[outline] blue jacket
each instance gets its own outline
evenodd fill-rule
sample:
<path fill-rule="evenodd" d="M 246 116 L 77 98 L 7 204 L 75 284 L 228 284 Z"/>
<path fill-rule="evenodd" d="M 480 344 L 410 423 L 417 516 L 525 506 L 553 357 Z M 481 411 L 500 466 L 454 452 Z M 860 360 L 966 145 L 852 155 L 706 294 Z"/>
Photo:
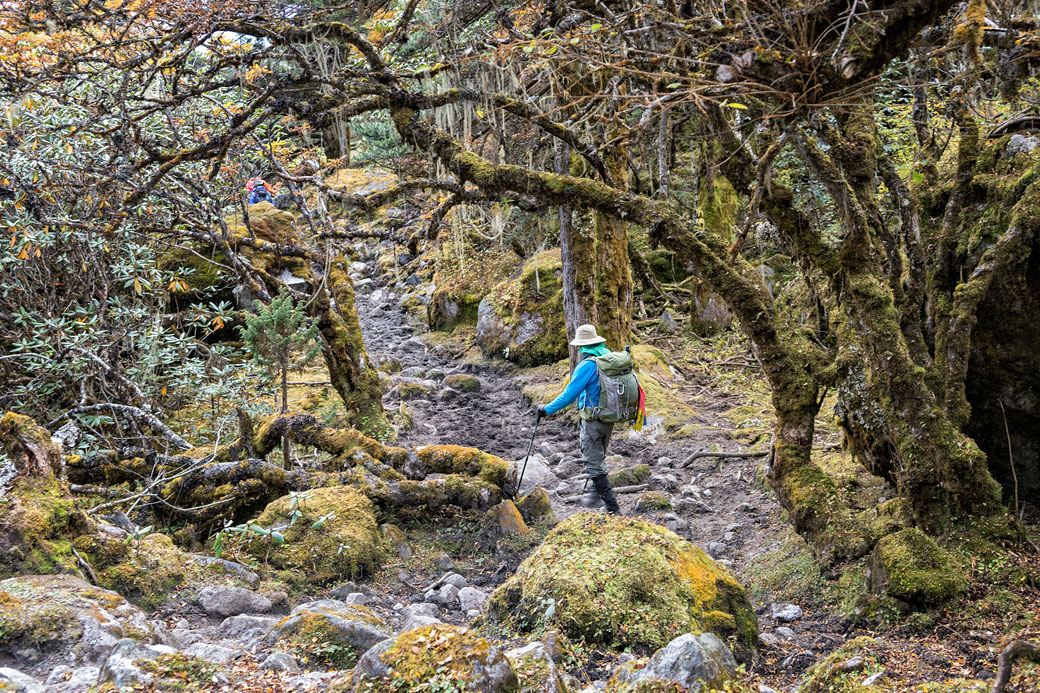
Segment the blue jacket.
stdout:
<path fill-rule="evenodd" d="M 600 387 L 595 358 L 588 356 L 573 371 L 570 381 L 563 392 L 545 407 L 546 413 L 552 415 L 577 400 L 579 410 L 587 406 L 598 407 L 600 395 Z"/>

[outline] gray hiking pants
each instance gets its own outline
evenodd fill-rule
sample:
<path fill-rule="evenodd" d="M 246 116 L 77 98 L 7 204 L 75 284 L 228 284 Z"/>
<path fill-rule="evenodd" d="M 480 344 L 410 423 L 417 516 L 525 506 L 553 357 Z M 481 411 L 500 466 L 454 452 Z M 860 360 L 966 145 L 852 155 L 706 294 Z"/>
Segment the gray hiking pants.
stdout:
<path fill-rule="evenodd" d="M 614 424 L 597 421 L 582 420 L 580 422 L 580 433 L 579 442 L 586 473 L 589 479 L 607 474 L 605 461 L 606 453 Z"/>

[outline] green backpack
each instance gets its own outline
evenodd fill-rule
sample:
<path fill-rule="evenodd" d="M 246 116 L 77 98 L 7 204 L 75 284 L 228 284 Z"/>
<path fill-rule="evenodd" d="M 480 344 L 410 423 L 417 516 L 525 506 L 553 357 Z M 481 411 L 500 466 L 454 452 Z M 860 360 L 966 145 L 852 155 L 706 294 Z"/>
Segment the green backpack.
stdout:
<path fill-rule="evenodd" d="M 595 357 L 600 388 L 599 406 L 595 407 L 585 406 L 579 414 L 583 419 L 600 421 L 606 423 L 616 423 L 633 421 L 637 418 L 639 411 L 639 383 L 634 371 L 634 363 L 630 354 L 626 350 Z"/>

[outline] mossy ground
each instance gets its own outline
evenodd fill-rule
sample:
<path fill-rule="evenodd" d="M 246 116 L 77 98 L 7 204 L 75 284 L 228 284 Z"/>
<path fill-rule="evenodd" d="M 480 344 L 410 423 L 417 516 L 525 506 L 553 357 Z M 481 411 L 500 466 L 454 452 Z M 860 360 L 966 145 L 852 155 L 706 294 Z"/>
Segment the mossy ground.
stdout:
<path fill-rule="evenodd" d="M 746 656 L 755 647 L 758 624 L 742 587 L 733 577 L 698 549 L 662 527 L 637 520 L 579 512 L 558 525 L 506 583 L 493 593 L 490 603 L 490 618 L 518 632 L 539 632 L 549 626 L 557 627 L 570 638 L 622 647 L 659 648 L 681 632 L 718 632 Z"/>
<path fill-rule="evenodd" d="M 373 572 L 380 564 L 386 552 L 372 503 L 364 494 L 352 487 L 334 486 L 310 490 L 294 499 L 288 495 L 273 502 L 255 519 L 255 524 L 266 529 L 278 529 L 284 538 L 282 545 L 269 537 L 252 536 L 244 541 L 243 550 L 256 559 L 278 569 L 296 572 L 302 580 L 317 584 L 339 579 L 349 579 Z"/>

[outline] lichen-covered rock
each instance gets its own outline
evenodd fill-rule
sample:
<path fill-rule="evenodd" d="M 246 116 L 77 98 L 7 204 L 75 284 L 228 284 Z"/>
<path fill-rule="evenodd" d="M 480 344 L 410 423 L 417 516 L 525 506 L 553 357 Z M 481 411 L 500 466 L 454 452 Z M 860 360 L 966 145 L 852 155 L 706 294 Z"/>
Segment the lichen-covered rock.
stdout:
<path fill-rule="evenodd" d="M 42 693 L 46 690 L 39 680 L 33 677 L 8 667 L 0 667 L 0 690 L 18 693 Z"/>
<path fill-rule="evenodd" d="M 516 501 L 516 506 L 522 517 L 527 524 L 543 523 L 551 525 L 556 525 L 559 521 L 551 505 L 550 497 L 545 489 L 537 487 Z"/>
<path fill-rule="evenodd" d="M 152 609 L 160 605 L 178 588 L 189 579 L 194 562 L 191 557 L 177 548 L 169 537 L 156 533 L 131 541 L 98 533 L 77 537 L 73 543 L 78 552 L 92 565 L 98 582 L 101 586 L 117 592 L 143 608 Z"/>
<path fill-rule="evenodd" d="M 371 500 L 355 488 L 346 486 L 333 486 L 313 489 L 302 494 L 288 496 L 272 501 L 254 523 L 265 529 L 279 532 L 284 539 L 282 544 L 269 537 L 253 535 L 244 540 L 244 548 L 252 556 L 282 570 L 298 571 L 308 582 L 319 583 L 353 578 L 372 572 L 381 564 L 386 552 Z"/>
<path fill-rule="evenodd" d="M 530 366 L 553 363 L 567 357 L 568 351 L 562 303 L 562 262 L 559 248 L 540 253 L 525 263 L 518 277 L 506 280 L 494 287 L 480 302 L 477 313 L 477 339 L 485 355 L 503 357 L 522 366 Z"/>
<path fill-rule="evenodd" d="M 365 653 L 358 663 L 353 675 L 353 692 L 358 693 L 399 693 L 412 690 L 437 690 L 436 684 L 449 685 L 480 693 L 513 693 L 519 690 L 519 683 L 510 663 L 498 649 L 472 632 L 460 627 L 448 625 L 432 625 L 407 631 L 393 639 L 380 643 Z"/>
<path fill-rule="evenodd" d="M 175 649 L 162 645 L 148 645 L 126 637 L 116 643 L 100 670 L 98 683 L 103 684 L 108 683 L 120 688 L 134 684 L 146 684 L 154 681 L 154 675 L 145 664 L 162 656 L 177 654 Z"/>
<path fill-rule="evenodd" d="M 245 614 L 267 613 L 273 605 L 269 599 L 250 590 L 234 586 L 214 585 L 202 588 L 197 597 L 197 602 L 207 614 L 212 616 L 229 617 Z"/>
<path fill-rule="evenodd" d="M 868 561 L 868 583 L 873 593 L 886 595 L 913 605 L 922 606 L 936 605 L 948 600 L 966 589 L 967 583 L 963 570 L 951 555 L 918 528 L 907 528 L 883 537 L 877 544 Z"/>
<path fill-rule="evenodd" d="M 666 646 L 654 654 L 646 666 L 638 671 L 624 667 L 612 678 L 607 690 L 619 692 L 639 689 L 641 684 L 655 683 L 679 685 L 682 690 L 695 691 L 720 687 L 736 675 L 737 664 L 729 648 L 714 633 L 704 633 L 697 635 L 685 634 L 673 640 Z"/>
<path fill-rule="evenodd" d="M 99 665 L 119 639 L 128 638 L 148 643 L 158 642 L 162 636 L 147 620 L 145 613 L 114 592 L 99 588 L 71 575 L 48 575 L 44 576 L 23 576 L 0 581 L 0 660 L 10 661 L 29 673 L 44 675 L 57 663 L 78 666 Z"/>
<path fill-rule="evenodd" d="M 747 660 L 757 641 L 757 622 L 745 592 L 735 578 L 702 551 L 665 528 L 636 519 L 581 512 L 560 523 L 519 567 L 516 573 L 493 593 L 488 606 L 488 617 L 513 630 L 528 633 L 546 626 L 546 604 L 554 604 L 549 621 L 573 639 L 619 646 L 661 647 L 681 633 L 713 632 L 729 641 L 740 659 Z"/>
<path fill-rule="evenodd" d="M 510 500 L 505 500 L 500 503 L 490 512 L 494 513 L 496 533 L 502 535 L 509 535 L 516 534 L 529 535 L 530 531 L 515 504 Z"/>
<path fill-rule="evenodd" d="M 345 603 L 337 600 L 325 599 L 298 605 L 290 614 L 273 627 L 267 638 L 267 642 L 279 650 L 286 650 L 299 660 L 339 668 L 350 668 L 367 649 L 389 637 L 390 629 L 384 621 L 365 607 Z"/>
<path fill-rule="evenodd" d="M 505 654 L 518 678 L 521 693 L 570 693 L 562 675 L 544 644 L 539 641 L 507 651 Z"/>

